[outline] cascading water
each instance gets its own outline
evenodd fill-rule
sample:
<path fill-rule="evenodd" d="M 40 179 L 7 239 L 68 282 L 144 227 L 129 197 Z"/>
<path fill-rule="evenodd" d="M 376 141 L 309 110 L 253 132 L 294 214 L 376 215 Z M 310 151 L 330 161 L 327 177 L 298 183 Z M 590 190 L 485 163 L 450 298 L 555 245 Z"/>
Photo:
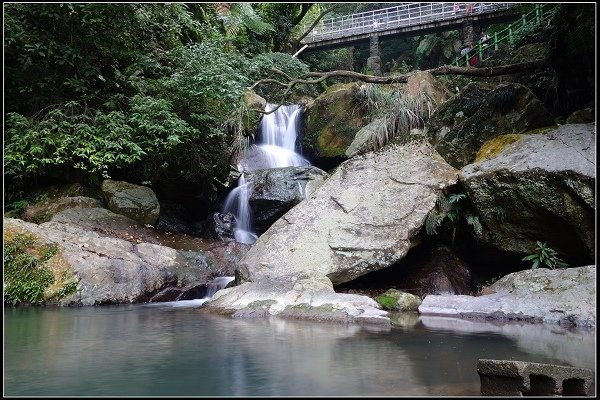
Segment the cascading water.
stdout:
<path fill-rule="evenodd" d="M 234 229 L 234 236 L 237 242 L 251 244 L 256 241 L 257 235 L 253 233 L 252 220 L 252 211 L 249 205 L 249 198 L 252 182 L 246 180 L 245 172 L 249 172 L 257 169 L 280 168 L 285 167 L 310 165 L 310 162 L 295 152 L 296 141 L 300 119 L 302 115 L 302 105 L 283 105 L 271 114 L 265 114 L 261 120 L 259 127 L 259 135 L 260 143 L 249 148 L 238 163 L 238 170 L 241 174 L 237 187 L 230 192 L 225 201 L 223 213 L 232 213 L 236 219 L 236 225 Z M 267 103 L 265 111 L 274 110 L 278 105 Z"/>

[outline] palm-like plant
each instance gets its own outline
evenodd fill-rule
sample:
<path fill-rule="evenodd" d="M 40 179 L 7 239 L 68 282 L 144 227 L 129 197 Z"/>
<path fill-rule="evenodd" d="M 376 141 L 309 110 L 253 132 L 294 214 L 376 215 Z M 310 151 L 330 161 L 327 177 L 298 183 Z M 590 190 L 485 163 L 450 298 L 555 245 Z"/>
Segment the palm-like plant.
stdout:
<path fill-rule="evenodd" d="M 570 266 L 558 257 L 558 253 L 553 249 L 547 246 L 548 245 L 537 240 L 537 247 L 533 253 L 523 258 L 522 261 L 533 261 L 532 268 L 533 269 L 540 267 L 544 267 L 552 269 L 559 268 L 566 268 Z"/>
<path fill-rule="evenodd" d="M 274 29 L 272 25 L 263 21 L 255 12 L 250 3 L 215 3 L 215 8 L 218 18 L 223 22 L 223 26 L 227 35 L 234 36 L 238 34 L 241 28 L 245 28 L 257 34 L 261 35 L 268 31 L 273 31 Z"/>

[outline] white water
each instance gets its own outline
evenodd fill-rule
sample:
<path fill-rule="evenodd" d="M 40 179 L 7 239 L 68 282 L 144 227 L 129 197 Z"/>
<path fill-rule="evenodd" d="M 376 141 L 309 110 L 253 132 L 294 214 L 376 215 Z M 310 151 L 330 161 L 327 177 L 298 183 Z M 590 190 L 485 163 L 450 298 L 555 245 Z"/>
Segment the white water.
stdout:
<path fill-rule="evenodd" d="M 230 192 L 225 201 L 223 213 L 232 213 L 236 219 L 234 231 L 235 240 L 241 243 L 250 244 L 256 242 L 257 236 L 253 231 L 253 222 L 252 211 L 249 205 L 249 197 L 253 182 L 247 182 L 244 173 L 258 169 L 279 168 L 294 166 L 310 165 L 309 161 L 294 151 L 297 137 L 299 120 L 302 109 L 300 105 L 286 105 L 280 107 L 273 113 L 264 115 L 260 123 L 259 130 L 261 141 L 258 145 L 254 145 L 246 152 L 238 163 L 238 171 L 242 173 L 238 181 L 238 186 Z M 265 111 L 272 111 L 278 105 L 268 103 Z"/>
<path fill-rule="evenodd" d="M 205 297 L 201 299 L 182 300 L 167 302 L 161 302 L 151 303 L 145 304 L 148 306 L 165 306 L 165 305 L 173 307 L 196 307 L 201 305 L 210 300 L 217 291 L 222 289 L 226 287 L 229 283 L 236 278 L 232 276 L 224 276 L 222 277 L 215 277 L 212 281 L 207 283 L 207 291 Z"/>

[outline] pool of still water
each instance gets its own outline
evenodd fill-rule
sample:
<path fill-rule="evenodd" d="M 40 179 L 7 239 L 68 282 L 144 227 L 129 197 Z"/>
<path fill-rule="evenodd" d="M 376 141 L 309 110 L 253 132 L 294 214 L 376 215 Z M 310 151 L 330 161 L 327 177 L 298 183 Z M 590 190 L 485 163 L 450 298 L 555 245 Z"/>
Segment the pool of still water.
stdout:
<path fill-rule="evenodd" d="M 403 326 L 390 329 L 367 329 L 357 326 L 303 321 L 240 319 L 208 314 L 192 302 L 72 308 L 4 308 L 4 396 L 478 396 L 481 389 L 476 367 L 478 358 L 508 359 L 567 365 L 595 369 L 595 332 L 573 332 L 541 325 L 503 325 L 441 318 L 412 316 L 403 320 Z"/>

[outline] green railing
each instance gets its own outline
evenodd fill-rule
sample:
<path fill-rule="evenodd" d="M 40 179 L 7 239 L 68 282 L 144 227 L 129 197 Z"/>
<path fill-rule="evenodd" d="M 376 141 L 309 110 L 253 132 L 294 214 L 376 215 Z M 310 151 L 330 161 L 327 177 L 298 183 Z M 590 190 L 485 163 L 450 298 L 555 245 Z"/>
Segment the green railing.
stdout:
<path fill-rule="evenodd" d="M 535 4 L 535 8 L 526 14 L 523 14 L 519 20 L 510 24 L 503 30 L 495 33 L 490 37 L 486 47 L 480 40 L 476 46 L 463 56 L 456 57 L 453 65 L 460 66 L 468 66 L 470 61 L 473 57 L 477 56 L 479 61 L 484 60 L 483 56 L 487 54 L 489 58 L 489 52 L 498 50 L 500 44 L 505 43 L 512 45 L 515 39 L 515 34 L 521 31 L 532 24 L 541 25 L 548 20 L 552 13 L 559 5 L 554 4 Z"/>

